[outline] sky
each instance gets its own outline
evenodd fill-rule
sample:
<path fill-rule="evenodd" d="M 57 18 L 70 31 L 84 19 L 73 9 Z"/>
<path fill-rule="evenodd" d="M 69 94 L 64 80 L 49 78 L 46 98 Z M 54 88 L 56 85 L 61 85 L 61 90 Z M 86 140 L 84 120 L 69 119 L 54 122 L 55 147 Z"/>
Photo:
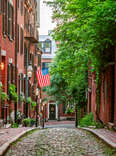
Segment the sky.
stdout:
<path fill-rule="evenodd" d="M 52 9 L 47 6 L 45 6 L 47 5 L 42 2 L 46 0 L 40 0 L 40 25 L 39 34 L 42 35 L 47 35 L 48 34 L 48 30 L 53 30 L 53 29 L 55 26 L 54 22 L 53 24 L 52 21 L 52 17 L 51 19 L 52 13 Z"/>

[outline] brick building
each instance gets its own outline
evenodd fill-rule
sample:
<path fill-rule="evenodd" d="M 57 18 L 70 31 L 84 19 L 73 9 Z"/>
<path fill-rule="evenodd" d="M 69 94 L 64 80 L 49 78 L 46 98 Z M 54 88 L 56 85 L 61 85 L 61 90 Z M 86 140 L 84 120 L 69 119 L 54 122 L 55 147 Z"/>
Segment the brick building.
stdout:
<path fill-rule="evenodd" d="M 15 48 L 15 15 L 16 11 L 15 9 L 16 1 L 14 0 L 1 0 L 0 3 L 0 65 L 1 63 L 4 67 L 1 69 L 0 70 L 0 80 L 2 83 L 2 85 L 3 91 L 9 94 L 9 84 L 11 83 L 15 83 Z M 7 113 L 9 114 L 10 107 L 12 107 L 12 103 L 10 106 L 6 100 L 5 104 L 0 104 L 0 118 L 5 119 Z"/>
<path fill-rule="evenodd" d="M 99 101 L 97 104 L 97 95 L 96 80 L 95 82 L 96 77 L 95 73 L 91 73 L 89 69 L 88 76 L 88 107 L 87 105 L 88 112 L 93 112 L 94 114 L 95 119 L 99 119 L 100 120 L 108 125 L 116 125 L 116 49 L 113 47 L 111 51 L 110 50 L 108 54 L 111 55 L 108 57 L 109 61 L 102 71 L 101 72 L 101 82 L 98 88 L 100 92 Z"/>
<path fill-rule="evenodd" d="M 27 97 L 31 97 L 35 102 L 35 90 L 37 87 L 37 82 L 36 78 L 35 73 L 37 69 L 41 64 L 41 53 L 40 49 L 37 48 L 38 38 L 39 19 L 40 13 L 40 1 L 38 0 L 0 0 L 0 80 L 2 83 L 2 87 L 4 92 L 6 92 L 9 96 L 9 88 L 10 84 L 15 84 L 17 93 L 18 95 L 18 99 L 17 103 L 12 102 L 7 100 L 5 101 L 4 105 L 0 103 L 0 119 L 4 120 L 5 121 L 9 120 L 10 114 L 13 118 L 16 118 L 16 113 L 20 110 L 27 118 L 29 115 L 29 107 L 27 107 Z M 30 66 L 32 67 L 32 76 L 29 78 L 27 74 L 29 65 Z M 21 102 L 21 98 L 20 98 L 22 94 L 26 97 L 25 102 Z"/>

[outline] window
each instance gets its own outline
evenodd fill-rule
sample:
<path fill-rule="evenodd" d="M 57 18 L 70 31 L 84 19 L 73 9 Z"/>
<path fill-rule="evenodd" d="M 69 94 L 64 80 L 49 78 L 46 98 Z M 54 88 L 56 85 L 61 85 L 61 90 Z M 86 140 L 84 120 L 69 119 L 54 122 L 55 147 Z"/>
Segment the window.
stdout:
<path fill-rule="evenodd" d="M 49 66 L 50 62 L 43 62 L 42 64 L 42 68 L 49 68 Z"/>
<path fill-rule="evenodd" d="M 20 51 L 22 55 L 23 53 L 23 28 L 21 28 L 20 31 Z"/>
<path fill-rule="evenodd" d="M 48 39 L 47 39 L 44 44 L 44 52 L 47 53 L 51 53 L 51 41 Z"/>
<path fill-rule="evenodd" d="M 8 4 L 8 35 L 10 40 L 15 39 L 15 11 L 13 6 L 9 3 Z"/>

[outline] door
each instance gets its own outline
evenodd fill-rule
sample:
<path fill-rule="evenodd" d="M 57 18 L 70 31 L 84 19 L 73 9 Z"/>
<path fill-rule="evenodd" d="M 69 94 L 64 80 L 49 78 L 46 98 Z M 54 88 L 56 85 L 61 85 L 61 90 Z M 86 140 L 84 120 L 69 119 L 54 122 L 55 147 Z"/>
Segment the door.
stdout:
<path fill-rule="evenodd" d="M 56 105 L 54 104 L 50 104 L 49 107 L 49 119 L 51 120 L 55 120 L 56 118 Z"/>

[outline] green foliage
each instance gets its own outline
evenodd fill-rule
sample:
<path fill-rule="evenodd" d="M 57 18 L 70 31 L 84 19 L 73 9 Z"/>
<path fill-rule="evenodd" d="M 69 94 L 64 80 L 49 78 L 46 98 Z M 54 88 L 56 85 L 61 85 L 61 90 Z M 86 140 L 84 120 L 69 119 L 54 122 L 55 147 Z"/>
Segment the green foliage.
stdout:
<path fill-rule="evenodd" d="M 32 101 L 31 97 L 28 97 L 27 99 L 27 103 L 30 104 L 32 103 Z"/>
<path fill-rule="evenodd" d="M 27 127 L 31 127 L 34 126 L 35 122 L 36 122 L 35 119 L 26 118 L 22 121 L 23 125 L 23 126 Z"/>
<path fill-rule="evenodd" d="M 34 101 L 32 101 L 32 107 L 35 108 L 36 106 L 36 102 Z"/>
<path fill-rule="evenodd" d="M 11 99 L 12 100 L 15 102 L 17 102 L 18 98 L 18 96 L 16 90 L 16 86 L 14 84 L 10 84 L 9 91 L 9 96 Z"/>
<path fill-rule="evenodd" d="M 9 98 L 7 94 L 5 92 L 1 91 L 1 99 L 2 103 L 7 99 L 8 101 Z"/>
<path fill-rule="evenodd" d="M 42 114 L 43 113 L 39 112 L 39 117 L 42 118 Z"/>
<path fill-rule="evenodd" d="M 0 81 L 0 94 L 1 98 L 0 96 L 2 104 L 5 100 L 9 100 L 9 96 L 4 92 L 3 93 L 2 84 Z"/>
<path fill-rule="evenodd" d="M 86 115 L 86 116 L 81 119 L 80 124 L 81 127 L 85 127 L 92 126 L 96 126 L 96 121 L 94 119 L 93 113 L 92 112 Z"/>
<path fill-rule="evenodd" d="M 51 71 L 50 69 L 51 79 L 51 86 L 47 88 L 47 92 L 49 96 L 54 96 L 55 101 L 58 101 L 58 103 L 63 103 L 67 104 L 72 101 L 80 106 L 83 106 L 83 104 L 86 104 L 87 100 L 85 97 L 87 89 L 88 81 L 88 66 L 92 65 L 91 66 L 91 71 L 96 73 L 96 89 L 99 85 L 99 81 L 101 77 L 100 75 L 106 67 L 108 63 L 113 61 L 114 57 L 113 52 L 114 54 L 114 47 L 116 44 L 116 38 L 115 40 L 116 32 L 116 1 L 112 0 L 88 0 L 90 1 L 84 0 L 73 0 L 69 1 L 65 0 L 56 0 L 52 1 L 49 1 L 48 4 L 53 10 L 53 20 L 57 22 L 57 27 L 54 29 L 53 34 L 54 39 L 60 42 L 59 48 L 56 53 L 56 57 L 51 65 Z M 99 101 L 100 97 L 97 97 L 98 105 L 99 105 Z M 99 96 L 99 93 L 96 95 Z"/>
<path fill-rule="evenodd" d="M 30 124 L 31 119 L 29 118 L 25 118 L 22 122 L 23 126 L 28 127 Z"/>
<path fill-rule="evenodd" d="M 10 127 L 14 128 L 18 128 L 19 127 L 18 123 L 12 123 L 14 124 Z"/>
<path fill-rule="evenodd" d="M 30 125 L 31 127 L 35 125 L 36 121 L 35 119 L 31 119 L 30 121 Z"/>
<path fill-rule="evenodd" d="M 20 97 L 20 101 L 21 103 L 25 101 L 25 97 L 23 92 L 21 92 Z"/>
<path fill-rule="evenodd" d="M 70 114 L 74 113 L 74 108 L 70 108 L 68 106 L 65 113 L 68 114 Z"/>

